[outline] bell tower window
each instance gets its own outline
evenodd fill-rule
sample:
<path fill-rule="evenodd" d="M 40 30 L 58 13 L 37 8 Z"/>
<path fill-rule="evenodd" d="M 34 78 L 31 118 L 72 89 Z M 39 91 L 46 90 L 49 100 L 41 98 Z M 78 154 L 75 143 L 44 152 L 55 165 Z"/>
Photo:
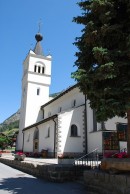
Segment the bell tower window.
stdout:
<path fill-rule="evenodd" d="M 38 71 L 37 70 L 37 66 L 35 64 L 34 68 L 34 72 Z"/>
<path fill-rule="evenodd" d="M 44 67 L 42 67 L 42 74 L 44 74 Z"/>
<path fill-rule="evenodd" d="M 40 88 L 37 88 L 37 95 L 40 95 Z"/>
<path fill-rule="evenodd" d="M 45 72 L 45 65 L 42 63 L 35 63 L 34 68 L 34 72 L 40 74 L 44 74 Z"/>
<path fill-rule="evenodd" d="M 41 71 L 41 67 L 39 65 L 38 67 L 38 73 L 42 72 Z"/>

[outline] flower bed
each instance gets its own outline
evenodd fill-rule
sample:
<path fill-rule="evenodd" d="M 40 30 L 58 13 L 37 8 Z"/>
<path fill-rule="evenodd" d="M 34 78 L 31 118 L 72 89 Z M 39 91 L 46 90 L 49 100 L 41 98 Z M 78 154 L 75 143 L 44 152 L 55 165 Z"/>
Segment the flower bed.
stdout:
<path fill-rule="evenodd" d="M 128 152 L 125 151 L 124 152 L 116 153 L 107 153 L 107 156 L 106 154 L 104 158 L 101 162 L 101 169 L 107 171 L 109 171 L 111 173 L 118 173 L 124 171 L 122 172 L 127 172 L 129 171 L 130 173 L 130 155 L 126 153 Z"/>
<path fill-rule="evenodd" d="M 122 153 L 117 153 L 112 156 L 115 158 L 130 158 L 130 156 L 125 152 L 120 152 Z"/>
<path fill-rule="evenodd" d="M 108 153 L 104 154 L 104 158 L 130 158 L 130 155 L 127 154 L 127 152 L 122 152 L 118 153 Z"/>
<path fill-rule="evenodd" d="M 70 156 L 67 156 L 61 155 L 59 156 L 58 157 L 58 164 L 73 164 L 74 160 L 75 160 L 74 157 Z"/>
<path fill-rule="evenodd" d="M 27 152 L 23 153 L 27 156 L 25 157 L 31 157 L 38 158 L 42 157 L 42 154 L 40 153 Z"/>
<path fill-rule="evenodd" d="M 19 161 L 23 161 L 25 159 L 26 155 L 22 152 L 16 152 L 18 153 L 14 154 L 14 159 Z"/>

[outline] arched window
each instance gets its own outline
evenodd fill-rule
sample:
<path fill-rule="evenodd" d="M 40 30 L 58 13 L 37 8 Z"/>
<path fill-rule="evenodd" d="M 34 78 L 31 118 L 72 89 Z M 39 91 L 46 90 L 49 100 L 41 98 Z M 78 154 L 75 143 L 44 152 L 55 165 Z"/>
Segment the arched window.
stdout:
<path fill-rule="evenodd" d="M 44 67 L 42 67 L 42 74 L 44 74 Z"/>
<path fill-rule="evenodd" d="M 35 63 L 34 68 L 34 72 L 41 74 L 44 74 L 45 72 L 45 64 L 40 62 L 36 62 L 38 63 Z"/>
<path fill-rule="evenodd" d="M 73 137 L 77 137 L 78 135 L 78 129 L 76 125 L 74 124 L 72 125 L 71 126 L 71 136 Z"/>
<path fill-rule="evenodd" d="M 76 101 L 75 98 L 72 102 L 72 108 L 76 106 Z"/>
<path fill-rule="evenodd" d="M 50 127 L 48 127 L 47 136 L 48 137 L 50 137 Z"/>
<path fill-rule="evenodd" d="M 34 134 L 34 140 L 40 139 L 39 138 L 39 132 L 38 128 L 36 128 Z"/>
<path fill-rule="evenodd" d="M 41 67 L 39 65 L 38 67 L 38 73 L 42 72 L 41 71 Z"/>

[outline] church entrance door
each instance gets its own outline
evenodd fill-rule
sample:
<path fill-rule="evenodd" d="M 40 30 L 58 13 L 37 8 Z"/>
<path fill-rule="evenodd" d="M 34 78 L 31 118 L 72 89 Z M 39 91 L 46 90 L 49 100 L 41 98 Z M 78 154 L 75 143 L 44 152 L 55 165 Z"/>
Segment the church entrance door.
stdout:
<path fill-rule="evenodd" d="M 34 153 L 37 153 L 38 151 L 38 146 L 39 148 L 38 143 L 39 145 L 38 139 L 36 139 L 35 138 L 33 147 Z"/>
<path fill-rule="evenodd" d="M 36 126 L 36 128 L 34 132 L 33 145 L 33 151 L 34 153 L 38 153 L 39 151 L 39 130 Z"/>

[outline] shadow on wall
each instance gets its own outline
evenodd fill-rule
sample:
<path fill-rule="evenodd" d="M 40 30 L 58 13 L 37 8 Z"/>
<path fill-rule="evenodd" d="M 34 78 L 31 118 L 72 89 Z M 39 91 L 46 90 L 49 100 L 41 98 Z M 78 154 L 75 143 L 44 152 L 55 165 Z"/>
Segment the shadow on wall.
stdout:
<path fill-rule="evenodd" d="M 84 141 L 83 137 L 84 123 L 84 106 L 80 106 L 82 107 L 78 107 L 69 112 L 67 112 L 67 115 L 63 115 L 64 122 L 63 120 L 61 123 L 61 129 L 64 125 L 68 129 L 64 130 L 64 134 L 62 134 L 63 136 L 61 138 L 65 137 L 66 139 L 66 140 L 63 144 L 63 148 L 64 156 L 68 155 L 71 156 L 78 157 L 82 155 L 84 151 L 83 141 Z M 68 121 L 68 124 L 65 122 Z M 67 118 L 68 116 L 68 120 Z M 69 120 L 70 118 L 70 122 Z"/>
<path fill-rule="evenodd" d="M 38 114 L 38 116 L 36 122 L 38 122 L 42 120 L 43 120 L 43 115 L 44 117 L 43 113 L 44 115 L 43 110 L 40 110 Z"/>

